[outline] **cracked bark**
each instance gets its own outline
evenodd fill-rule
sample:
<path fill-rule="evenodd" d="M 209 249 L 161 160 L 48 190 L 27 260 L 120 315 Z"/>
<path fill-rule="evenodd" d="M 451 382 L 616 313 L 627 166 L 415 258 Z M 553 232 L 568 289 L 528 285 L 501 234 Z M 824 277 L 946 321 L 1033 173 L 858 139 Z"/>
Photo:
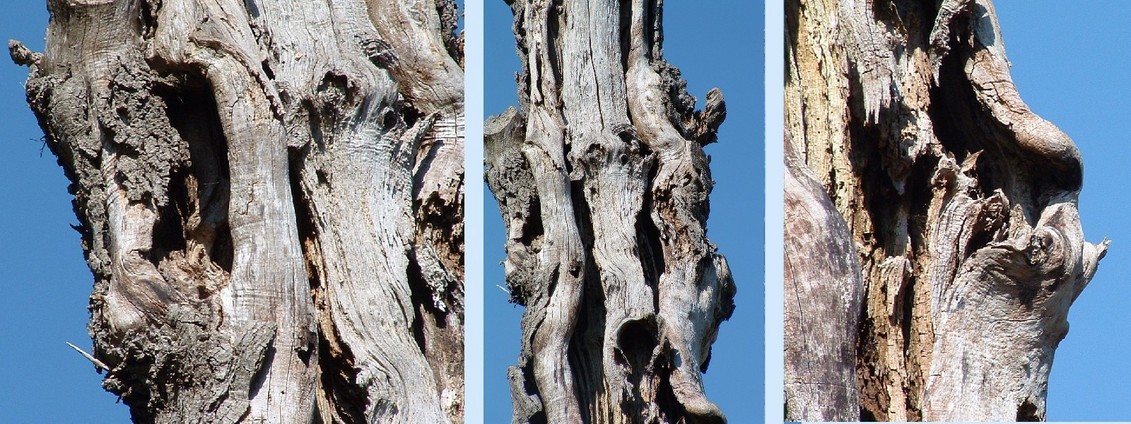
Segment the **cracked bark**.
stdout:
<path fill-rule="evenodd" d="M 506 280 L 514 302 L 524 306 L 522 346 L 518 364 L 509 369 L 515 423 L 646 422 L 725 422 L 724 414 L 706 398 L 700 376 L 706 369 L 719 324 L 731 315 L 735 290 L 726 262 L 706 238 L 705 226 L 712 182 L 702 146 L 713 141 L 726 111 L 720 91 L 711 90 L 704 111 L 694 111 L 694 98 L 687 94 L 677 70 L 662 59 L 661 3 L 657 1 L 566 0 L 508 1 L 515 16 L 514 31 L 524 69 L 518 81 L 522 111 L 511 109 L 485 123 L 487 181 L 500 207 L 507 230 Z"/>
<path fill-rule="evenodd" d="M 349 1 L 326 2 L 150 0 L 51 0 L 46 52 L 31 52 L 15 41 L 8 43 L 13 61 L 29 66 L 28 101 L 71 184 L 84 250 L 95 280 L 90 303 L 94 356 L 109 366 L 103 387 L 122 397 L 136 422 L 463 422 L 462 37 L 455 35 L 454 3 L 445 0 L 409 2 Z"/>
<path fill-rule="evenodd" d="M 1012 81 L 994 9 L 989 0 L 901 1 L 880 4 L 869 1 L 787 0 L 786 134 L 787 204 L 786 223 L 786 418 L 793 420 L 990 421 L 1043 420 L 1049 373 L 1057 344 L 1068 334 L 1067 309 L 1091 279 L 1109 244 L 1085 242 L 1076 205 L 1082 182 L 1082 160 L 1071 138 L 1027 109 Z"/>

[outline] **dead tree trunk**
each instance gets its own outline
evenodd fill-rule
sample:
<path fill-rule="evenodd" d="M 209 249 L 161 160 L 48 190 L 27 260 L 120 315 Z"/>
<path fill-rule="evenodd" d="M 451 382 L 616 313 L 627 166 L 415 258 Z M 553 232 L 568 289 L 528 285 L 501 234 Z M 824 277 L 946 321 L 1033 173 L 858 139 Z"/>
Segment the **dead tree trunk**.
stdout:
<path fill-rule="evenodd" d="M 706 398 L 701 381 L 719 325 L 733 310 L 734 287 L 725 260 L 706 238 L 705 226 L 712 183 L 702 146 L 712 141 L 726 111 L 719 91 L 708 92 L 705 112 L 696 112 L 677 70 L 662 59 L 661 3 L 657 1 L 569 0 L 510 1 L 515 18 L 514 28 L 524 69 L 519 81 L 522 112 L 512 109 L 486 122 L 487 181 L 499 203 L 508 232 L 506 274 L 513 301 L 525 306 L 520 362 L 509 370 L 516 423 L 647 422 L 724 422 L 723 413 Z"/>
<path fill-rule="evenodd" d="M 94 356 L 109 369 L 103 387 L 121 396 L 136 422 L 461 422 L 463 405 L 462 289 L 462 47 L 454 32 L 457 10 L 448 0 L 342 1 L 51 0 L 46 52 L 39 54 L 11 41 L 12 59 L 30 67 L 27 98 L 72 186 L 84 249 L 95 280 L 90 303 Z"/>
<path fill-rule="evenodd" d="M 842 0 L 786 0 L 786 130 L 787 172 L 801 182 L 787 185 L 786 223 L 786 417 L 795 420 L 1043 420 L 1048 377 L 1056 347 L 1068 332 L 1067 309 L 1089 282 L 1108 245 L 1085 243 L 1076 206 L 1083 175 L 1081 158 L 1071 138 L 1027 109 L 1012 82 L 993 6 L 988 0 L 949 0 L 938 2 Z M 843 258 L 845 249 L 857 257 Z"/>

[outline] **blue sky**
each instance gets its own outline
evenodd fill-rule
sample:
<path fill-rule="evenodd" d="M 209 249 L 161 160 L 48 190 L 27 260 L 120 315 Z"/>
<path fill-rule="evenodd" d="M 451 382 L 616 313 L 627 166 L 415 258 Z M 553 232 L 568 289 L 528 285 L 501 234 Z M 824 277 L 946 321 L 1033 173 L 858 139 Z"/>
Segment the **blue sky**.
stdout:
<path fill-rule="evenodd" d="M 996 3 L 1007 53 L 1012 64 L 1012 75 L 1021 95 L 1033 111 L 1060 127 L 1080 148 L 1084 160 L 1085 178 L 1079 204 L 1086 237 L 1095 244 L 1107 236 L 1113 242 L 1090 285 L 1086 288 L 1069 311 L 1070 330 L 1056 352 L 1048 389 L 1048 419 L 1060 421 L 1098 421 L 1129 420 L 1126 405 L 1131 396 L 1131 369 L 1127 360 L 1131 291 L 1125 276 L 1131 275 L 1131 218 L 1124 208 L 1131 204 L 1126 173 L 1131 147 L 1126 140 L 1131 131 L 1131 53 L 1131 2 L 1109 0 L 1077 2 L 1045 1 L 1002 1 Z"/>
<path fill-rule="evenodd" d="M 763 307 L 762 233 L 763 229 L 763 58 L 762 3 L 745 0 L 697 2 L 664 2 L 664 57 L 680 69 L 690 92 L 702 102 L 710 87 L 722 88 L 729 115 L 719 131 L 719 143 L 708 146 L 706 152 L 712 156 L 711 168 L 716 185 L 711 197 L 711 215 L 708 224 L 709 237 L 728 259 L 738 290 L 734 316 L 722 325 L 705 378 L 707 397 L 719 405 L 732 423 L 750 423 L 762 421 Z M 485 423 L 510 422 L 510 399 L 505 370 L 518 359 L 521 307 L 506 303 L 507 294 L 495 285 L 505 286 L 501 262 L 505 258 L 503 226 L 494 200 L 486 191 L 484 220 L 485 258 L 485 343 Z M 485 114 L 498 114 L 517 102 L 514 74 L 519 68 L 511 26 L 511 12 L 502 0 L 487 0 L 484 7 L 485 31 Z"/>

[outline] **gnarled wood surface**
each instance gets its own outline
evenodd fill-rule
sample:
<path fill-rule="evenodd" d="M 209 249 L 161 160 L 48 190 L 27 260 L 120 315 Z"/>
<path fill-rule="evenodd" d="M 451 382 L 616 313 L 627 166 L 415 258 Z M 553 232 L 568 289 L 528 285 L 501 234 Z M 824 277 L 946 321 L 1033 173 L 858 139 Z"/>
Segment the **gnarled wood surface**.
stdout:
<path fill-rule="evenodd" d="M 28 99 L 72 185 L 85 251 L 95 279 L 90 305 L 96 357 L 110 367 L 104 386 L 122 397 L 137 422 L 461 422 L 463 406 L 462 47 L 455 31 L 455 5 L 447 0 L 406 2 L 350 1 L 51 0 L 46 52 L 39 54 L 10 42 L 13 60 L 29 66 Z"/>
<path fill-rule="evenodd" d="M 854 352 L 856 387 L 836 386 L 835 390 L 789 391 L 792 384 L 825 384 L 831 381 L 787 381 L 787 418 L 809 420 L 848 419 L 859 410 L 861 419 L 950 421 L 955 420 L 1043 420 L 1049 372 L 1056 346 L 1067 335 L 1067 310 L 1091 278 L 1108 245 L 1085 243 L 1076 206 L 1082 183 L 1082 161 L 1071 138 L 1027 109 L 1010 79 L 1009 66 L 992 4 L 986 0 L 949 0 L 935 3 L 810 0 L 787 0 L 786 130 L 799 155 L 847 224 L 846 240 L 857 249 L 862 287 L 845 288 L 839 273 L 829 274 L 822 290 L 798 291 L 799 300 L 791 298 L 790 287 L 814 281 L 786 281 L 788 303 L 852 310 L 858 290 L 864 293 L 858 326 Z M 810 334 L 839 334 L 845 321 L 828 322 L 787 334 L 787 366 L 808 363 L 792 359 L 841 351 L 852 338 L 825 338 L 826 344 L 804 344 Z M 857 395 L 860 404 L 838 412 L 809 406 L 838 404 Z M 787 215 L 787 229 L 816 225 L 811 217 Z M 818 254 L 806 261 L 807 275 L 818 275 L 824 266 Z M 827 362 L 828 374 L 844 375 L 843 357 Z M 787 231 L 787 246 L 806 234 Z M 805 196 L 803 184 L 791 194 Z M 821 300 L 844 299 L 829 306 Z"/>
<path fill-rule="evenodd" d="M 485 123 L 487 180 L 500 206 L 508 233 L 506 274 L 513 301 L 525 306 L 522 347 L 518 364 L 509 370 L 516 423 L 645 422 L 724 422 L 724 415 L 705 395 L 700 374 L 706 370 L 718 326 L 731 314 L 735 289 L 725 260 L 706 238 L 705 226 L 712 182 L 702 146 L 712 141 L 726 111 L 720 91 L 708 93 L 705 111 L 696 112 L 677 70 L 662 60 L 661 4 L 657 1 L 563 0 L 510 1 L 515 18 L 514 30 L 524 69 L 519 81 L 522 111 L 511 109 Z"/>

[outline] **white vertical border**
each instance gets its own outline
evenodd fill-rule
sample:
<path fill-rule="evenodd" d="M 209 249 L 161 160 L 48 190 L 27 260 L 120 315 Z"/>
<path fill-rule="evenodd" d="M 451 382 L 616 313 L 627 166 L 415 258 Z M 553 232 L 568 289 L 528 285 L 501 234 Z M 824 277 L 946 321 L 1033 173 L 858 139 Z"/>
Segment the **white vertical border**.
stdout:
<path fill-rule="evenodd" d="M 783 141 L 784 137 L 784 2 L 780 0 L 768 0 L 765 4 L 765 132 L 765 236 L 764 244 L 765 260 L 765 370 L 765 423 L 784 422 L 784 400 L 783 283 L 784 171 Z"/>
<path fill-rule="evenodd" d="M 484 323 L 483 306 L 483 177 L 483 53 L 483 0 L 464 0 L 464 54 L 465 66 L 464 93 L 465 133 L 464 168 L 465 270 L 464 293 L 465 297 L 464 372 L 465 379 L 464 400 L 464 422 L 468 424 L 478 424 L 483 422 L 484 405 L 483 380 Z"/>

